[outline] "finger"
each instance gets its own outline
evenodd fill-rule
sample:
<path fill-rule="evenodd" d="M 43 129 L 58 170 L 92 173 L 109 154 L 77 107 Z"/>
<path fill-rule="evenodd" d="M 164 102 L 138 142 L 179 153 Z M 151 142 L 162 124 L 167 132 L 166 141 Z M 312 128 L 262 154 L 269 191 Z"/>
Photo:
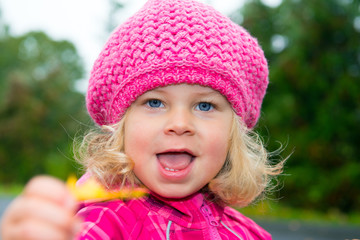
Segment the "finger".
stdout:
<path fill-rule="evenodd" d="M 68 240 L 73 236 L 73 232 L 71 230 L 67 231 L 46 222 L 34 220 L 35 219 L 27 219 L 18 224 L 13 226 L 4 236 L 4 239 L 9 239 L 36 240 L 46 240 L 50 239 L 57 240 Z"/>
<path fill-rule="evenodd" d="M 15 209 L 12 214 L 12 221 L 15 223 L 21 221 L 26 218 L 29 219 L 34 219 L 38 221 L 43 221 L 56 226 L 60 228 L 66 229 L 71 228 L 70 223 L 72 222 L 75 213 L 72 211 L 46 199 L 39 198 L 35 197 L 20 197 L 16 203 L 14 207 Z"/>
<path fill-rule="evenodd" d="M 26 196 L 35 196 L 40 198 L 44 198 L 57 203 L 60 205 L 67 207 L 75 211 L 77 204 L 75 200 L 67 188 L 65 183 L 55 178 L 50 177 L 46 176 L 37 176 L 32 179 L 26 186 L 23 194 Z"/>
<path fill-rule="evenodd" d="M 33 239 L 34 233 L 41 233 L 45 236 L 43 233 L 51 232 L 57 236 L 60 236 L 59 232 L 63 234 L 69 234 L 73 236 L 81 230 L 82 222 L 79 218 L 73 217 L 71 213 L 69 216 L 59 214 L 58 210 L 49 210 L 46 204 L 36 201 L 41 206 L 39 209 L 38 205 L 30 204 L 31 201 L 18 197 L 10 206 L 3 215 L 0 231 L 1 235 L 0 239 L 6 240 L 15 239 L 26 239 L 25 238 Z M 46 238 L 49 239 L 56 239 L 55 235 L 54 238 Z M 56 209 L 60 208 L 55 204 Z M 41 228 L 39 232 L 37 228 Z M 74 239 L 69 237 L 66 239 Z M 29 202 L 29 206 L 28 204 L 24 202 Z"/>

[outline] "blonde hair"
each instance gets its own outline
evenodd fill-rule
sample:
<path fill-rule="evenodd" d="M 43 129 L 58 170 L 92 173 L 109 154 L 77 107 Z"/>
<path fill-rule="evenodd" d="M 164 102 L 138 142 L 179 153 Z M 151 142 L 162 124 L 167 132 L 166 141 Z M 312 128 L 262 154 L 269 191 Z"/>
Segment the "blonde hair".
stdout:
<path fill-rule="evenodd" d="M 269 186 L 271 177 L 278 175 L 282 172 L 284 160 L 274 166 L 270 165 L 269 154 L 265 148 L 259 135 L 246 127 L 242 120 L 234 113 L 230 135 L 229 149 L 225 163 L 215 178 L 214 177 L 204 189 L 214 194 L 217 199 L 226 204 L 236 205 L 240 207 L 246 206 L 252 202 L 256 198 Z M 136 177 L 132 170 L 134 165 L 133 161 L 124 153 L 124 128 L 126 117 L 126 113 L 123 118 L 116 124 L 112 126 L 103 126 L 100 132 L 96 131 L 92 131 L 86 135 L 78 148 L 76 159 L 94 176 L 106 187 L 110 189 L 122 187 L 126 184 L 135 185 L 141 184 L 140 180 Z"/>
<path fill-rule="evenodd" d="M 224 203 L 243 207 L 248 205 L 252 202 L 269 187 L 272 177 L 279 175 L 282 171 L 284 163 L 286 159 L 281 161 L 273 166 L 270 161 L 270 154 L 266 149 L 261 138 L 257 133 L 250 129 L 248 129 L 239 116 L 233 113 L 234 117 L 231 129 L 228 155 L 224 165 L 218 174 L 209 184 L 209 190 L 221 199 Z"/>

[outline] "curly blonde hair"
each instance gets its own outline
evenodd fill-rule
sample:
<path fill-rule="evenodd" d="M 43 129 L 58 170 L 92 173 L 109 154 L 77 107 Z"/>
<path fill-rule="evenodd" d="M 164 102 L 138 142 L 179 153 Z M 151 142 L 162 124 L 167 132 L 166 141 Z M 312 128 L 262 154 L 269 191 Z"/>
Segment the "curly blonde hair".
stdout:
<path fill-rule="evenodd" d="M 210 191 L 220 198 L 224 203 L 238 206 L 239 207 L 244 207 L 248 205 L 252 202 L 269 187 L 272 178 L 282 173 L 284 163 L 286 159 L 274 165 L 271 164 L 270 157 L 271 154 L 267 151 L 260 136 L 255 131 L 248 129 L 239 116 L 234 113 L 230 136 L 230 141 L 228 154 L 224 165 L 216 177 L 209 182 L 208 186 Z M 278 151 L 273 153 L 274 155 L 278 153 Z"/>
<path fill-rule="evenodd" d="M 239 116 L 234 113 L 230 135 L 229 149 L 225 163 L 215 178 L 210 181 L 208 185 L 203 188 L 211 193 L 222 203 L 243 207 L 248 205 L 252 202 L 269 187 L 271 179 L 282 172 L 284 160 L 272 166 L 269 159 L 269 154 L 265 148 L 262 140 L 259 135 L 252 130 L 247 128 Z M 134 163 L 124 152 L 124 129 L 126 118 L 126 113 L 121 120 L 116 124 L 111 126 L 104 126 L 98 131 L 90 131 L 84 138 L 80 145 L 75 146 L 78 151 L 75 157 L 85 168 L 93 176 L 102 184 L 109 189 L 120 188 L 126 185 L 141 185 L 140 181 L 133 172 Z"/>

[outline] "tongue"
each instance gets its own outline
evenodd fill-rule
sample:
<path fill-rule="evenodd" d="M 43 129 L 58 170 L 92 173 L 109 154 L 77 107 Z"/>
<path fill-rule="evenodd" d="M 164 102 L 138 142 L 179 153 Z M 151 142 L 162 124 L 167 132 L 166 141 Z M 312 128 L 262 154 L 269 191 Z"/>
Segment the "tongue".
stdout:
<path fill-rule="evenodd" d="M 161 165 L 163 166 L 161 167 L 177 170 L 181 170 L 186 168 L 190 163 L 192 159 L 192 157 L 190 154 L 184 153 L 163 153 L 157 155 Z"/>

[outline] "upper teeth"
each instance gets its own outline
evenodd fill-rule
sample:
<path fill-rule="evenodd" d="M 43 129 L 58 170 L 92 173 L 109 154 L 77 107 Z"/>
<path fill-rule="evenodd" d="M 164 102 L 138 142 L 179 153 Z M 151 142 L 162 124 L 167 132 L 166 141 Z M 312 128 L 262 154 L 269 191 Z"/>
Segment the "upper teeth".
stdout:
<path fill-rule="evenodd" d="M 171 171 L 178 171 L 180 170 L 172 169 L 165 167 L 166 170 Z"/>

